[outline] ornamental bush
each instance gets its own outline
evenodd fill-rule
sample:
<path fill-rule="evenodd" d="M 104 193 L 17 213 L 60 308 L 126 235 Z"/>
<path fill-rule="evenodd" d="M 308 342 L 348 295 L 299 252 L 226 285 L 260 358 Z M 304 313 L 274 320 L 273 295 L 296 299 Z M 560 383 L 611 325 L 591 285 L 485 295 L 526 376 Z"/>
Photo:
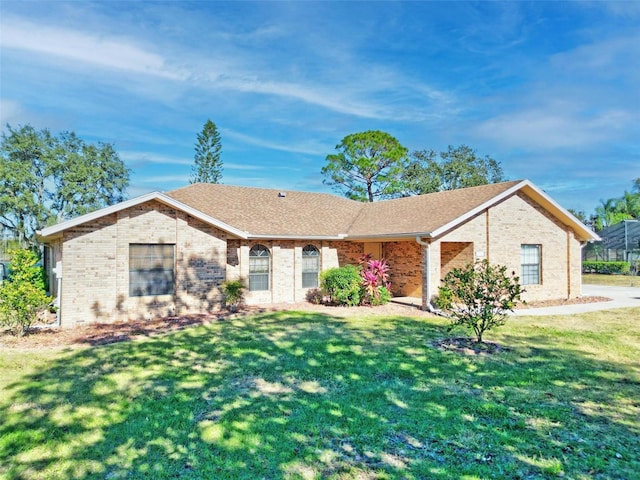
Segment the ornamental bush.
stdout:
<path fill-rule="evenodd" d="M 358 267 L 351 265 L 344 265 L 346 266 L 331 268 L 321 273 L 321 288 L 324 294 L 328 296 L 331 302 L 338 305 L 355 306 L 359 305 L 361 300 L 361 277 Z"/>
<path fill-rule="evenodd" d="M 628 275 L 630 272 L 630 263 L 622 261 L 582 261 L 582 269 L 583 273 L 608 274 L 615 274 Z"/>
<path fill-rule="evenodd" d="M 389 302 L 391 298 L 390 290 L 391 286 L 388 280 L 390 268 L 384 259 L 375 259 L 369 254 L 365 254 L 360 257 L 360 271 L 362 291 L 361 300 L 361 304 L 375 306 L 385 304 Z"/>
<path fill-rule="evenodd" d="M 236 280 L 232 280 L 226 281 L 222 283 L 222 289 L 224 297 L 224 303 L 227 309 L 233 312 L 237 310 L 239 304 L 242 303 L 245 286 L 245 282 L 241 279 Z"/>
<path fill-rule="evenodd" d="M 486 259 L 468 265 L 462 268 L 457 268 L 447 273 L 439 290 L 438 306 L 448 314 L 452 320 L 452 327 L 463 326 L 475 331 L 477 342 L 482 342 L 484 332 L 505 323 L 508 311 L 512 311 L 521 299 L 522 288 L 514 271 L 509 276 L 504 265 L 491 265 Z"/>
<path fill-rule="evenodd" d="M 33 251 L 24 249 L 9 250 L 11 266 L 11 276 L 0 285 L 0 325 L 8 326 L 16 335 L 23 336 L 37 319 L 38 313 L 45 309 L 52 299 L 46 295 L 43 269 L 37 265 L 38 257 Z"/>

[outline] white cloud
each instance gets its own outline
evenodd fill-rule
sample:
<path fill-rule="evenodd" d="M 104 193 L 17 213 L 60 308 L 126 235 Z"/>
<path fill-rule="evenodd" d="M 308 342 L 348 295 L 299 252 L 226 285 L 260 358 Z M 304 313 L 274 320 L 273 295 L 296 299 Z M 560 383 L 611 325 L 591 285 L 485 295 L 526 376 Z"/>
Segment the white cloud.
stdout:
<path fill-rule="evenodd" d="M 134 164 L 150 164 L 183 165 L 190 165 L 193 163 L 193 159 L 187 159 L 182 157 L 178 158 L 169 156 L 161 155 L 154 152 L 124 151 L 119 153 L 121 159 L 127 163 Z"/>
<path fill-rule="evenodd" d="M 438 117 L 438 111 L 452 102 L 449 94 L 374 65 L 354 61 L 347 66 L 343 65 L 339 76 L 332 73 L 339 67 L 316 58 L 318 72 L 311 78 L 305 78 L 308 72 L 298 71 L 296 58 L 284 63 L 256 62 L 255 52 L 227 42 L 241 40 L 231 35 L 214 49 L 192 50 L 174 43 L 170 49 L 161 54 L 144 47 L 144 43 L 152 43 L 153 39 L 141 40 L 38 23 L 18 17 L 3 17 L 0 45 L 3 49 L 25 51 L 66 60 L 66 64 L 55 63 L 60 68 L 78 67 L 78 63 L 97 67 L 103 70 L 153 76 L 171 80 L 186 88 L 197 86 L 209 91 L 224 90 L 246 94 L 257 94 L 289 99 L 338 113 L 368 119 L 401 121 L 405 120 L 418 121 L 428 117 Z M 152 83 L 145 83 L 145 95 L 154 94 L 165 102 L 168 96 L 166 89 Z M 385 102 L 380 100 L 394 91 L 402 91 L 402 97 Z M 122 88 L 139 90 L 139 84 L 128 80 L 119 84 Z M 367 72 L 366 81 L 353 81 L 361 79 L 363 70 Z M 266 28 L 266 35 L 272 34 L 274 29 Z M 90 74 L 102 74 L 84 70 Z"/>
<path fill-rule="evenodd" d="M 587 147 L 605 140 L 610 141 L 618 136 L 618 132 L 634 120 L 628 112 L 617 110 L 609 110 L 593 115 L 589 115 L 585 112 L 572 112 L 570 105 L 563 104 L 551 105 L 546 108 L 537 108 L 499 115 L 479 124 L 474 130 L 475 134 L 486 139 L 490 139 L 503 146 L 514 148 L 523 148 L 535 150 L 544 149 Z"/>
<path fill-rule="evenodd" d="M 185 78 L 184 73 L 168 68 L 163 57 L 155 53 L 147 51 L 124 38 L 115 38 L 39 24 L 13 17 L 3 18 L 0 45 L 3 49 L 15 49 L 55 56 L 69 60 L 92 64 L 98 67 L 151 75 L 177 80 Z"/>
<path fill-rule="evenodd" d="M 279 143 L 259 138 L 245 134 L 226 129 L 223 132 L 226 138 L 234 139 L 240 142 L 268 149 L 296 153 L 308 154 L 313 155 L 322 154 L 326 151 L 326 147 L 322 145 L 309 142 L 301 143 L 295 143 L 291 142 L 287 143 Z"/>
<path fill-rule="evenodd" d="M 0 124 L 3 128 L 7 123 L 12 124 L 16 123 L 20 123 L 24 117 L 25 113 L 23 108 L 20 102 L 8 99 L 0 98 Z"/>
<path fill-rule="evenodd" d="M 245 164 L 231 163 L 223 162 L 223 166 L 224 170 L 237 170 L 248 171 L 263 170 L 266 167 L 253 164 Z"/>

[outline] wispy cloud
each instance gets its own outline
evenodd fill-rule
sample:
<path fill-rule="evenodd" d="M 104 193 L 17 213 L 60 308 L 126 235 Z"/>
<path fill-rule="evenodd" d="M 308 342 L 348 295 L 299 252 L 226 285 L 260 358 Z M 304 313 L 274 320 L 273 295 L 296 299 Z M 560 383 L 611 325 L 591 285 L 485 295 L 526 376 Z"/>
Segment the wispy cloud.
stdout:
<path fill-rule="evenodd" d="M 146 47 L 138 41 L 124 36 L 117 37 L 103 32 L 91 32 L 34 22 L 20 17 L 10 16 L 2 21 L 3 34 L 0 38 L 0 46 L 5 49 L 24 51 L 70 61 L 67 65 L 56 64 L 61 68 L 79 69 L 77 62 L 109 71 L 158 77 L 180 83 L 184 86 L 196 85 L 209 90 L 226 90 L 238 93 L 248 93 L 279 97 L 319 107 L 336 113 L 371 119 L 400 121 L 405 120 L 417 121 L 429 115 L 437 115 L 437 104 L 450 103 L 450 95 L 411 78 L 404 78 L 372 64 L 355 63 L 339 75 L 331 75 L 328 70 L 321 73 L 322 82 L 298 76 L 294 78 L 286 72 L 286 63 L 281 66 L 256 64 L 253 60 L 254 55 L 234 45 L 226 55 L 221 47 L 210 52 L 182 52 L 179 46 L 174 47 L 172 52 L 163 55 Z M 399 86 L 404 93 L 401 104 L 386 102 L 380 99 Z M 366 71 L 366 81 L 353 88 L 353 76 L 362 76 L 361 71 Z M 122 87 L 139 89 L 139 85 L 123 82 Z M 157 94 L 166 96 L 166 88 L 160 88 Z M 100 72 L 88 72 L 100 79 Z M 290 77 L 286 82 L 278 77 Z M 262 35 L 272 31 L 268 29 Z"/>
<path fill-rule="evenodd" d="M 174 68 L 168 68 L 164 58 L 159 54 L 147 51 L 129 40 L 122 38 L 115 38 L 66 29 L 30 22 L 20 18 L 8 17 L 2 23 L 3 32 L 0 38 L 0 47 L 7 49 L 16 49 L 41 54 L 54 56 L 72 61 L 78 61 L 109 69 L 115 69 L 178 80 L 186 77 Z"/>
<path fill-rule="evenodd" d="M 311 154 L 316 155 L 326 152 L 326 146 L 324 146 L 315 142 L 309 142 L 297 143 L 293 141 L 285 143 L 279 143 L 227 129 L 223 131 L 225 138 L 229 138 L 246 144 L 257 146 L 263 148 L 294 153 Z"/>
<path fill-rule="evenodd" d="M 171 165 L 189 165 L 193 164 L 193 159 L 189 159 L 181 157 L 175 157 L 158 154 L 157 152 L 146 152 L 130 151 L 124 150 L 119 153 L 121 159 L 128 164 L 140 166 L 146 164 Z"/>
<path fill-rule="evenodd" d="M 548 106 L 499 115 L 481 123 L 474 130 L 479 137 L 493 140 L 503 146 L 536 150 L 543 149 L 548 150 L 562 148 L 585 148 L 616 136 L 616 132 L 629 124 L 633 119 L 628 112 L 616 110 L 605 111 L 595 115 L 590 115 L 586 112 L 572 112 L 570 105 L 557 104 Z"/>

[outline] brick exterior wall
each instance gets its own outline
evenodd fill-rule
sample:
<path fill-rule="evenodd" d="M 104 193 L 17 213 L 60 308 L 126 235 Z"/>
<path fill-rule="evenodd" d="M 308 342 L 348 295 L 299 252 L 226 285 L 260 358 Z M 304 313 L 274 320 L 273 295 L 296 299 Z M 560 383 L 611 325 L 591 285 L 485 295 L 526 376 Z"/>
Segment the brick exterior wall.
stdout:
<path fill-rule="evenodd" d="M 221 308 L 220 284 L 226 279 L 249 278 L 249 250 L 253 245 L 262 244 L 270 251 L 270 289 L 265 291 L 246 292 L 246 304 L 290 303 L 304 301 L 309 290 L 302 287 L 302 250 L 307 245 L 314 245 L 320 252 L 320 271 L 347 264 L 356 264 L 364 251 L 364 243 L 346 241 L 240 240 L 159 202 L 148 202 L 64 231 L 62 239 L 51 241 L 53 257 L 63 263 L 63 291 L 61 297 L 61 323 L 66 327 L 96 321 L 104 322 L 206 312 Z M 453 268 L 478 258 L 486 258 L 520 274 L 520 252 L 522 244 L 541 244 L 541 285 L 527 285 L 525 299 L 532 300 L 575 297 L 581 293 L 581 246 L 571 230 L 561 224 L 523 194 L 518 193 L 472 218 L 456 228 L 431 241 L 428 249 L 412 239 L 382 242 L 382 253 L 391 266 L 392 292 L 397 296 L 434 297 L 442 277 Z M 129 295 L 129 246 L 133 243 L 158 243 L 175 245 L 175 267 L 176 289 L 174 295 L 134 297 Z"/>
<path fill-rule="evenodd" d="M 190 313 L 199 313 L 219 308 L 221 297 L 219 286 L 226 276 L 227 253 L 225 233 L 158 202 L 148 202 L 86 224 L 71 228 L 64 232 L 63 242 L 53 245 L 56 259 L 63 259 L 63 290 L 61 298 L 61 324 L 65 327 L 92 322 L 110 322 L 118 320 L 141 319 Z M 175 270 L 176 286 L 174 295 L 147 296 L 133 297 L 129 295 L 129 246 L 133 243 L 151 244 L 158 243 L 175 245 Z"/>
<path fill-rule="evenodd" d="M 474 261 L 474 244 L 470 242 L 442 242 L 440 250 L 440 274 L 442 279 L 451 271 L 457 268 L 461 268 Z"/>
<path fill-rule="evenodd" d="M 400 296 L 421 297 L 422 278 L 421 247 L 414 239 L 407 241 L 396 241 L 388 242 L 383 244 L 383 256 L 387 261 L 391 269 L 390 273 L 391 291 L 394 296 Z"/>
<path fill-rule="evenodd" d="M 515 271 L 517 275 L 521 275 L 520 253 L 522 244 L 541 244 L 541 283 L 537 285 L 527 285 L 523 298 L 528 301 L 574 298 L 581 294 L 581 247 L 580 242 L 569 228 L 561 224 L 544 209 L 519 192 L 436 239 L 432 240 L 428 253 L 431 269 L 428 282 L 424 282 L 422 287 L 424 298 L 434 298 L 441 280 L 448 270 L 447 263 L 440 263 L 450 257 L 451 244 L 462 243 L 472 243 L 473 255 L 467 250 L 464 257 L 471 259 L 486 258 L 492 263 L 506 265 L 509 271 Z M 427 254 L 426 248 L 422 263 L 426 272 Z"/>
<path fill-rule="evenodd" d="M 270 251 L 270 290 L 258 291 L 245 291 L 244 299 L 246 304 L 250 305 L 274 303 L 294 303 L 304 301 L 310 289 L 302 287 L 302 251 L 305 246 L 311 245 L 317 248 L 320 253 L 320 271 L 350 263 L 356 265 L 363 250 L 363 243 L 324 241 L 230 240 L 228 244 L 227 257 L 227 275 L 229 279 L 235 279 L 242 278 L 248 287 L 249 281 L 249 252 L 252 247 L 259 244 L 264 246 Z"/>

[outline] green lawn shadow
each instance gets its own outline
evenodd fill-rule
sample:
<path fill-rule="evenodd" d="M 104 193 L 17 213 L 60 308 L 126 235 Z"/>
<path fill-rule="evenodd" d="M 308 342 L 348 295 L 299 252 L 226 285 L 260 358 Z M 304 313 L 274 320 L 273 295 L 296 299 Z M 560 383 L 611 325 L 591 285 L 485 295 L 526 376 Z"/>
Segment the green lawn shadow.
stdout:
<path fill-rule="evenodd" d="M 640 432 L 637 416 L 638 366 L 604 361 L 554 343 L 544 334 L 522 345 L 522 338 L 503 335 L 501 342 L 514 347 L 495 355 L 466 355 L 436 348 L 435 343 L 447 335 L 443 326 L 423 319 L 397 317 L 355 320 L 314 313 L 278 312 L 228 320 L 142 340 L 89 348 L 65 354 L 38 372 L 9 385 L 0 402 L 0 473 L 8 479 L 57 478 L 231 478 L 235 479 L 378 478 L 422 479 L 427 478 L 545 478 L 563 474 L 571 478 L 631 478 L 640 465 L 633 455 Z"/>

